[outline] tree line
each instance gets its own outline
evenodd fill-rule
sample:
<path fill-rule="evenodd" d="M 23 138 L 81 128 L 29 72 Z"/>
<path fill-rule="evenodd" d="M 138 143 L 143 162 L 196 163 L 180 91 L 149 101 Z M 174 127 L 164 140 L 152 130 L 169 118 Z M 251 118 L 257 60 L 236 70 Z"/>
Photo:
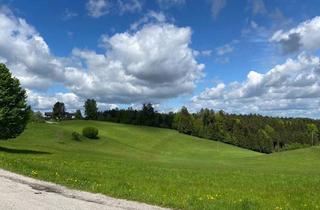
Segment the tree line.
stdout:
<path fill-rule="evenodd" d="M 270 153 L 280 151 L 310 146 L 319 144 L 319 131 L 320 121 L 306 118 L 289 118 L 271 117 L 254 114 L 242 115 L 225 113 L 224 111 L 216 111 L 208 109 L 202 109 L 196 113 L 190 113 L 186 107 L 182 107 L 179 112 L 160 113 L 154 110 L 152 103 L 143 104 L 141 111 L 130 107 L 126 109 L 114 109 L 103 111 L 99 111 L 95 99 L 89 99 L 84 103 L 85 117 L 83 117 L 80 110 L 75 111 L 75 119 L 82 119 L 106 121 L 120 123 L 149 126 L 164 128 L 174 129 L 182 133 L 194 136 L 218 141 L 238 146 L 244 148 L 265 153 Z M 54 116 L 59 119 L 61 115 L 60 111 L 65 112 L 64 103 L 57 102 L 53 108 Z"/>
<path fill-rule="evenodd" d="M 306 118 L 289 118 L 271 117 L 254 114 L 243 115 L 229 114 L 222 111 L 215 112 L 215 111 L 207 109 L 201 109 L 199 112 L 190 114 L 185 106 L 179 112 L 174 115 L 173 128 L 178 130 L 179 132 L 191 135 L 214 140 L 261 152 L 267 153 L 310 146 L 319 144 L 319 131 L 320 121 Z"/>
<path fill-rule="evenodd" d="M 97 113 L 97 120 L 114 122 L 117 123 L 121 123 L 139 125 L 158 127 L 165 128 L 172 128 L 174 116 L 175 115 L 173 112 L 167 113 L 160 113 L 155 111 L 152 105 L 153 104 L 147 103 L 149 104 L 143 104 L 142 108 L 141 110 L 137 110 L 130 107 L 127 109 L 113 109 L 100 112 Z"/>

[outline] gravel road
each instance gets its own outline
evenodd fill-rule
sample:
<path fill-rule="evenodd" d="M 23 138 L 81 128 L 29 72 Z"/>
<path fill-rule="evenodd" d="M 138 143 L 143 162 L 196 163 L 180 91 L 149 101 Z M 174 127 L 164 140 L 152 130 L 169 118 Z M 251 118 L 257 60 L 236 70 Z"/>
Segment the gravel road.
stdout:
<path fill-rule="evenodd" d="M 99 209 L 108 210 L 164 210 L 166 209 L 141 203 L 119 199 L 112 198 L 104 195 L 72 190 L 62 186 L 47 182 L 37 180 L 16 174 L 0 169 L 0 209 L 7 210 L 82 210 L 101 210 Z"/>

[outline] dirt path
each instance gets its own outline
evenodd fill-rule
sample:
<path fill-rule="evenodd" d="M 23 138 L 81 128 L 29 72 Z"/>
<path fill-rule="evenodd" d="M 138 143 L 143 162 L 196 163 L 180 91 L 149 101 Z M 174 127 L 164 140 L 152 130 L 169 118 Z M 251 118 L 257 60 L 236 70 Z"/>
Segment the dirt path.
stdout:
<path fill-rule="evenodd" d="M 27 209 L 38 210 L 85 210 L 89 209 L 91 210 L 95 209 L 100 210 L 100 209 L 109 210 L 164 210 L 166 209 L 141 203 L 108 197 L 100 194 L 96 194 L 68 189 L 65 187 L 51 183 L 37 180 L 16 174 L 0 169 L 0 209 L 13 210 L 23 210 Z"/>

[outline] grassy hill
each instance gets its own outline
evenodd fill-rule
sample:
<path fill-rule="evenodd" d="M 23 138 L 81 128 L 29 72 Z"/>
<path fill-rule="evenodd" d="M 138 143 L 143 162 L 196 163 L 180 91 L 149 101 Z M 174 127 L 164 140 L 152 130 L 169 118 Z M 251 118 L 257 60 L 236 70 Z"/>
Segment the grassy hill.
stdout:
<path fill-rule="evenodd" d="M 115 197 L 135 200 L 178 209 L 315 209 L 320 208 L 320 148 L 318 147 L 268 155 L 258 153 L 221 143 L 180 134 L 173 130 L 90 121 L 69 121 L 57 124 L 30 124 L 24 134 L 12 141 L 0 141 L 0 167 L 12 171 L 65 185 L 72 188 L 101 193 Z M 71 132 L 76 131 L 81 132 L 82 128 L 89 125 L 100 129 L 100 140 L 94 140 L 83 139 L 79 142 L 71 139 Z"/>

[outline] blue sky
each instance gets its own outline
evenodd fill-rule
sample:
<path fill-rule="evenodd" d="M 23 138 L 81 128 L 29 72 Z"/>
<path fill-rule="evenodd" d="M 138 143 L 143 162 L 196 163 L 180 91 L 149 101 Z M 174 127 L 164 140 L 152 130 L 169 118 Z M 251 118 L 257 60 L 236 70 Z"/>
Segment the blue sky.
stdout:
<path fill-rule="evenodd" d="M 237 1 L 225 0 L 92 0 L 49 1 L 0 0 L 0 26 L 4 29 L 0 36 L 0 61 L 6 64 L 27 90 L 30 103 L 35 110 L 49 110 L 56 100 L 65 102 L 69 110 L 81 108 L 85 98 L 96 98 L 101 109 L 131 106 L 136 107 L 145 102 L 155 103 L 158 110 L 162 111 L 175 110 L 185 104 L 192 112 L 204 107 L 236 113 L 258 113 L 268 115 L 320 117 L 320 72 L 319 68 L 320 28 L 320 2 L 315 0 L 241 0 Z"/>

